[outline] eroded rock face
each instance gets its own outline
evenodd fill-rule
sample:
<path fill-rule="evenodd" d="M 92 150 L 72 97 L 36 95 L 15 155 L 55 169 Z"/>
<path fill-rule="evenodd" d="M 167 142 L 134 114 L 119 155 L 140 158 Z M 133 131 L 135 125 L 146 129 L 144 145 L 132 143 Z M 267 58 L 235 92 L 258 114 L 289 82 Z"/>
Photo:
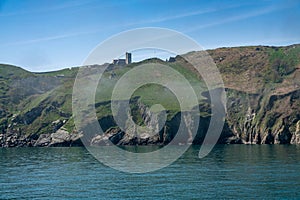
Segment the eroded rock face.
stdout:
<path fill-rule="evenodd" d="M 231 95 L 228 99 L 229 104 L 228 107 L 227 120 L 231 129 L 235 136 L 231 139 L 241 141 L 246 144 L 299 144 L 299 137 L 300 125 L 295 123 L 300 120 L 297 111 L 297 106 L 298 108 L 300 90 L 296 90 L 288 93 L 266 95 L 268 94 L 257 95 L 253 95 L 235 91 L 230 91 Z M 227 142 L 232 143 L 232 140 Z"/>
<path fill-rule="evenodd" d="M 50 146 L 53 145 L 59 144 L 70 141 L 70 134 L 66 131 L 62 129 L 63 130 L 59 130 L 54 133 L 51 134 L 51 141 Z"/>
<path fill-rule="evenodd" d="M 229 91 L 228 99 L 227 114 L 223 130 L 218 142 L 224 144 L 300 144 L 300 122 L 299 115 L 294 108 L 297 106 L 299 91 L 294 91 L 290 93 L 281 95 L 272 95 L 267 97 L 263 97 L 259 95 L 251 95 L 236 91 Z M 201 145 L 206 134 L 210 121 L 210 116 L 200 117 L 199 125 L 196 136 L 192 139 L 198 116 L 191 113 L 178 113 L 164 123 L 159 116 L 159 113 L 153 114 L 148 107 L 139 102 L 137 102 L 138 110 L 144 121 L 144 127 L 139 127 L 134 124 L 128 112 L 123 112 L 127 115 L 127 120 L 124 125 L 125 131 L 111 125 L 115 124 L 112 117 L 105 116 L 105 120 L 99 119 L 101 123 L 107 125 L 104 135 L 96 135 L 89 140 L 90 145 L 165 145 L 172 141 L 179 129 L 179 125 L 182 119 L 183 129 L 179 132 L 183 135 L 173 143 L 180 144 L 192 143 Z M 33 146 L 43 147 L 56 146 L 75 146 L 82 145 L 80 138 L 82 135 L 75 132 L 70 133 L 63 128 L 67 120 L 57 120 L 50 123 L 52 132 L 39 135 L 26 135 L 18 128 L 19 124 L 23 124 L 28 122 L 28 116 L 35 117 L 36 112 L 31 110 L 22 117 L 16 116 L 0 136 L 0 143 L 2 147 Z M 209 111 L 209 108 L 204 109 Z"/>
<path fill-rule="evenodd" d="M 274 144 L 274 137 L 271 133 L 270 129 L 266 132 L 268 133 L 265 133 L 263 138 L 261 144 Z"/>
<path fill-rule="evenodd" d="M 4 133 L 0 134 L 0 147 L 19 147 L 28 146 L 32 146 L 31 140 L 30 138 L 26 136 L 21 133 L 20 129 L 12 130 L 8 129 L 6 133 Z"/>
<path fill-rule="evenodd" d="M 117 144 L 123 137 L 125 133 L 118 128 L 112 128 L 108 130 L 102 135 L 98 135 L 93 138 L 90 143 L 93 146 L 99 146 L 97 145 L 105 146 L 113 144 Z"/>
<path fill-rule="evenodd" d="M 291 140 L 292 135 L 287 127 L 288 126 L 282 125 L 284 126 L 281 126 L 277 132 L 275 132 L 274 144 L 289 144 Z"/>
<path fill-rule="evenodd" d="M 299 120 L 296 125 L 296 131 L 292 134 L 291 141 L 290 143 L 293 144 L 300 144 L 300 120 Z"/>
<path fill-rule="evenodd" d="M 41 134 L 38 139 L 35 143 L 34 146 L 41 147 L 48 146 L 51 142 L 51 135 L 49 134 Z"/>
<path fill-rule="evenodd" d="M 65 130 L 61 129 L 60 129 L 54 133 L 50 134 L 41 134 L 35 143 L 34 146 L 40 147 L 44 147 L 63 146 L 82 146 L 81 140 L 79 139 L 83 136 L 81 134 L 75 133 L 70 133 Z"/>
<path fill-rule="evenodd" d="M 149 108 L 141 103 L 138 104 L 139 108 L 138 109 L 144 121 L 144 126 L 137 126 L 129 115 L 128 112 L 127 120 L 124 124 L 125 131 L 123 131 L 119 128 L 111 128 L 107 130 L 104 134 L 100 135 L 95 135 L 90 141 L 90 145 L 109 145 L 113 144 L 118 145 L 165 145 L 172 141 L 173 144 L 186 144 L 190 143 L 199 144 L 203 141 L 209 122 L 209 118 L 203 118 L 199 120 L 195 118 L 200 116 L 195 112 L 189 112 L 177 113 L 172 119 L 167 121 L 166 120 L 165 124 L 160 116 L 161 113 L 152 113 Z M 198 125 L 199 127 L 197 136 L 196 134 L 195 136 L 197 124 L 195 123 L 199 123 Z M 182 126 L 178 127 L 182 119 Z M 176 139 L 173 138 L 176 136 Z"/>

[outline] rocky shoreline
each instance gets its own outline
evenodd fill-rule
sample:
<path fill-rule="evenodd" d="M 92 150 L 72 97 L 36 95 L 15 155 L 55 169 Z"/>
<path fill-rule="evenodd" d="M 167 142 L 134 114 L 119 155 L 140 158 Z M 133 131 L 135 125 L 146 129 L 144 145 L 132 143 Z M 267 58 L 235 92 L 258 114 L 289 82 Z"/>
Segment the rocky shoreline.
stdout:
<path fill-rule="evenodd" d="M 0 147 L 8 148 L 15 147 L 71 147 L 84 146 L 81 140 L 83 135 L 76 132 L 70 133 L 64 130 L 60 130 L 56 132 L 49 134 L 42 134 L 37 137 L 20 135 L 15 133 L 9 134 L 0 134 Z M 165 145 L 169 143 L 166 139 L 166 135 L 160 134 L 150 137 L 145 136 L 139 137 L 125 133 L 118 128 L 110 128 L 105 134 L 101 135 L 97 135 L 92 138 L 90 142 L 90 146 L 108 146 L 113 144 L 120 146 L 135 146 L 160 145 Z M 218 142 L 218 144 L 300 144 L 300 123 L 297 123 L 297 131 L 291 138 L 289 142 L 284 143 L 280 143 L 279 138 L 275 143 L 273 136 L 269 135 L 264 138 L 263 142 L 259 143 L 252 143 L 243 141 L 242 139 L 234 135 L 227 137 L 222 136 L 226 133 L 222 133 L 221 137 Z M 202 144 L 203 140 L 196 136 L 195 140 L 192 143 L 196 145 Z M 282 137 L 285 141 L 288 136 L 282 134 L 277 137 Z M 185 143 L 177 143 L 181 145 Z"/>
<path fill-rule="evenodd" d="M 0 147 L 62 147 L 79 146 L 83 146 L 81 139 L 82 135 L 77 133 L 70 133 L 65 130 L 58 130 L 57 132 L 49 134 L 42 134 L 38 136 L 33 135 L 29 136 L 21 135 L 17 133 L 0 134 Z"/>
<path fill-rule="evenodd" d="M 264 96 L 243 94 L 235 90 L 231 90 L 227 89 L 228 101 L 226 117 L 223 130 L 218 141 L 219 144 L 300 144 L 300 120 L 297 119 L 297 111 L 292 109 L 298 104 L 296 100 L 300 98 L 300 90 L 296 90 L 284 95 L 276 95 Z M 86 145 L 96 146 L 113 144 L 122 146 L 127 145 L 165 145 L 171 142 L 179 130 L 180 121 L 183 119 L 183 127 L 180 131 L 182 134 L 183 138 L 192 138 L 189 134 L 196 131 L 194 139 L 179 141 L 175 144 L 193 143 L 198 145 L 202 144 L 209 126 L 210 116 L 201 116 L 199 122 L 197 131 L 195 129 L 198 115 L 197 112 L 179 112 L 163 124 L 158 117 L 159 114 L 153 114 L 148 107 L 136 99 L 135 106 L 136 111 L 141 114 L 145 129 L 139 132 L 128 116 L 126 132 L 119 129 L 115 123 L 112 116 L 107 116 L 99 119 L 99 123 L 102 128 L 104 127 L 104 134 L 100 135 L 95 134 L 89 138 L 84 138 Z M 53 132 L 49 133 L 35 134 L 28 134 L 21 129 L 19 125 L 25 126 L 24 121 L 28 122 L 40 114 L 30 111 L 23 116 L 16 116 L 8 126 L 5 132 L 0 135 L 0 147 L 58 147 L 83 146 L 82 139 L 84 131 L 77 131 L 73 129 L 69 132 L 64 126 L 70 119 L 52 121 L 51 126 Z M 204 112 L 210 113 L 209 106 L 198 105 L 200 112 Z M 157 134 L 153 134 L 146 130 L 156 130 Z M 274 113 L 278 113 L 280 111 L 280 115 L 276 114 L 274 119 Z M 285 108 L 288 112 L 282 112 Z M 248 104 L 251 100 L 252 105 Z M 157 127 L 164 127 L 160 129 Z"/>

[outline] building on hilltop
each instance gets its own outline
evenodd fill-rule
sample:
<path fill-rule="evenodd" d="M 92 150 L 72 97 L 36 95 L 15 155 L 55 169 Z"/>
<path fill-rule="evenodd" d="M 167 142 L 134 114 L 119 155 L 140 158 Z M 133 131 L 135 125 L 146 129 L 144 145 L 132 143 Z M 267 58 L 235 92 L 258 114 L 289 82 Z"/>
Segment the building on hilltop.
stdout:
<path fill-rule="evenodd" d="M 132 54 L 127 52 L 126 53 L 126 64 L 131 64 L 132 62 Z"/>
<path fill-rule="evenodd" d="M 169 62 L 175 62 L 176 60 L 176 58 L 174 57 L 170 57 L 168 61 Z"/>
<path fill-rule="evenodd" d="M 114 59 L 112 64 L 114 65 L 118 65 L 121 66 L 126 65 L 126 60 L 124 59 Z"/>
<path fill-rule="evenodd" d="M 114 66 L 122 66 L 127 65 L 132 63 L 132 54 L 127 52 L 126 53 L 126 58 L 124 59 L 114 59 L 112 63 Z"/>

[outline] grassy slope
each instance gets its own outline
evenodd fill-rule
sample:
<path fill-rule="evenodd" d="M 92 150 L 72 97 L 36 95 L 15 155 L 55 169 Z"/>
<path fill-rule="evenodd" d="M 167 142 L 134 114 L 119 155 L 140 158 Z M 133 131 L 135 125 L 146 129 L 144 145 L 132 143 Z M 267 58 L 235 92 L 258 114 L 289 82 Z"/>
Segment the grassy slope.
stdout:
<path fill-rule="evenodd" d="M 300 45 L 291 45 L 293 46 L 281 47 L 270 47 L 260 46 L 246 47 L 222 48 L 208 51 L 216 63 L 222 75 L 226 87 L 251 93 L 256 93 L 260 92 L 266 88 L 273 88 L 290 87 L 290 84 L 295 84 L 295 75 L 299 67 L 300 55 Z M 289 88 L 292 90 L 295 88 Z"/>

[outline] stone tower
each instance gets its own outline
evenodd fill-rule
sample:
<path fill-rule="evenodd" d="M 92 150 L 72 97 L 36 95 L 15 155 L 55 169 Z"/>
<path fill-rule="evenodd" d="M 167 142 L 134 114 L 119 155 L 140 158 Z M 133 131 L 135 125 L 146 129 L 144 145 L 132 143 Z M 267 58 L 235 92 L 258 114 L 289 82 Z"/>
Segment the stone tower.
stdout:
<path fill-rule="evenodd" d="M 132 60 L 132 56 L 131 53 L 126 52 L 126 64 L 131 64 Z"/>

